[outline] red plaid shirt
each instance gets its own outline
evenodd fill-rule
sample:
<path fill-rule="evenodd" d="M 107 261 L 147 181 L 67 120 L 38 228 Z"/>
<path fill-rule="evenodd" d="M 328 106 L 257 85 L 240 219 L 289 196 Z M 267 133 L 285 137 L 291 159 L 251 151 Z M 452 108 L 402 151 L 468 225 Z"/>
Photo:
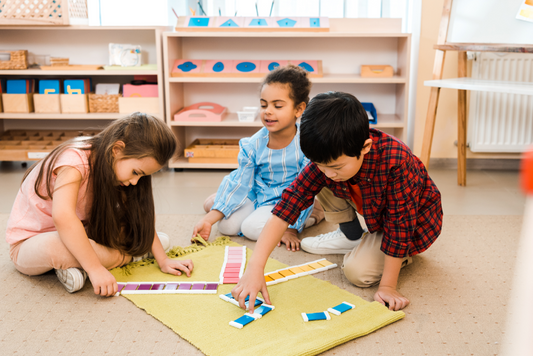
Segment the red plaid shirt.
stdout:
<path fill-rule="evenodd" d="M 381 249 L 388 256 L 398 257 L 413 256 L 426 250 L 434 242 L 441 232 L 443 211 L 442 213 L 440 192 L 429 176 L 422 162 L 412 154 L 407 146 L 390 135 L 375 129 L 370 129 L 370 137 L 373 142 L 370 152 L 364 156 L 363 163 L 358 173 L 346 182 L 335 182 L 326 177 L 313 162 L 309 163 L 290 186 L 284 190 L 282 197 L 271 213 L 293 225 L 301 212 L 314 202 L 314 197 L 326 186 L 339 198 L 351 200 L 349 183 L 359 185 L 363 199 L 362 211 L 370 233 L 384 231 Z"/>

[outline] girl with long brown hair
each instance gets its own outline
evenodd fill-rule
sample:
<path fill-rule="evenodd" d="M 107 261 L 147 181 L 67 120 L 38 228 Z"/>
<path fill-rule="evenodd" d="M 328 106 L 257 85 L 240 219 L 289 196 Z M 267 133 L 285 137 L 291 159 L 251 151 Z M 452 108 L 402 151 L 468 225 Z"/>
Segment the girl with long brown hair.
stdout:
<path fill-rule="evenodd" d="M 24 177 L 8 221 L 6 239 L 10 246 L 10 256 L 17 270 L 28 275 L 39 275 L 54 269 L 60 281 L 71 294 L 83 287 L 87 274 L 91 281 L 96 295 L 111 296 L 117 292 L 117 282 L 108 270 L 129 263 L 134 257 L 152 253 L 163 272 L 178 275 L 184 273 L 189 277 L 193 267 L 192 260 L 178 261 L 167 258 L 162 242 L 165 236 L 168 249 L 168 236 L 155 232 L 155 212 L 150 175 L 160 170 L 174 154 L 177 144 L 172 131 L 160 120 L 142 113 L 136 113 L 115 121 L 94 137 L 79 137 L 68 141 L 54 149 L 46 158 L 29 168 Z"/>

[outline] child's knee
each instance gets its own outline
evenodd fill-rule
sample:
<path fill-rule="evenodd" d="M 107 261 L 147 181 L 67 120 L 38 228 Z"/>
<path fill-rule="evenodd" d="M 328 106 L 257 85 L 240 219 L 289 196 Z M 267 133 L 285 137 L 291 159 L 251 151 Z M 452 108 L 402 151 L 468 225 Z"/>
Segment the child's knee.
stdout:
<path fill-rule="evenodd" d="M 262 230 L 262 227 L 257 226 L 257 222 L 251 221 L 251 219 L 247 219 L 242 223 L 241 228 L 241 230 L 244 236 L 249 239 L 255 241 L 257 241 Z"/>
<path fill-rule="evenodd" d="M 370 287 L 378 283 L 381 279 L 381 274 L 376 274 L 366 269 L 362 266 L 354 264 L 342 265 L 342 270 L 345 276 L 350 282 L 356 286 L 361 288 L 365 288 Z"/>
<path fill-rule="evenodd" d="M 226 235 L 233 236 L 238 235 L 241 230 L 240 231 L 240 226 L 237 225 L 239 224 L 235 224 L 229 219 L 223 219 L 218 222 L 218 229 L 221 234 Z"/>

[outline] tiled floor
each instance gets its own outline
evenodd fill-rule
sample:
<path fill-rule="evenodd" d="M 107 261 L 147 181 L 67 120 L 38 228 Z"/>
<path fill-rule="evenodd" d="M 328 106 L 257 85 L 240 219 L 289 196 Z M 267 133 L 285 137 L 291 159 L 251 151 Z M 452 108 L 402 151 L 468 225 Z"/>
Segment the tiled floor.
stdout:
<path fill-rule="evenodd" d="M 505 171 L 477 170 L 469 171 L 467 175 L 467 187 L 461 187 L 457 185 L 457 170 L 440 170 L 434 169 L 429 172 L 441 192 L 442 196 L 444 213 L 448 215 L 522 215 L 524 211 L 525 198 L 519 187 L 519 171 Z M 154 175 L 154 197 L 156 205 L 156 214 L 203 214 L 202 204 L 205 198 L 216 191 L 223 177 L 231 171 L 209 170 L 187 170 L 179 172 L 169 169 L 165 169 Z M 0 162 L 0 213 L 9 213 L 25 170 L 21 162 Z"/>

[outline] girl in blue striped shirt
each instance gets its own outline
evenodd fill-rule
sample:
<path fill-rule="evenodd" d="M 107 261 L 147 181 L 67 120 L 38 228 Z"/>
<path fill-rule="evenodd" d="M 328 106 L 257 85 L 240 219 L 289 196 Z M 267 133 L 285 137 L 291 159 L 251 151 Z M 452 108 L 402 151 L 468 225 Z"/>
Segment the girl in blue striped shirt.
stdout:
<path fill-rule="evenodd" d="M 224 235 L 236 235 L 240 233 L 252 240 L 257 240 L 262 229 L 271 215 L 271 210 L 280 199 L 284 189 L 289 186 L 309 161 L 301 151 L 299 141 L 299 126 L 296 122 L 304 111 L 308 102 L 311 84 L 304 69 L 293 65 L 279 67 L 268 74 L 261 86 L 261 110 L 260 117 L 264 127 L 251 137 L 240 139 L 239 167 L 224 178 L 213 200 L 213 196 L 209 197 L 204 205 L 208 214 L 195 225 L 193 235 L 199 234 L 207 241 L 214 223 L 219 222 L 218 229 Z M 299 250 L 300 241 L 296 235 L 305 227 L 312 225 L 323 219 L 322 209 L 312 206 L 301 213 L 296 223 L 288 228 L 281 240 L 291 251 Z"/>

